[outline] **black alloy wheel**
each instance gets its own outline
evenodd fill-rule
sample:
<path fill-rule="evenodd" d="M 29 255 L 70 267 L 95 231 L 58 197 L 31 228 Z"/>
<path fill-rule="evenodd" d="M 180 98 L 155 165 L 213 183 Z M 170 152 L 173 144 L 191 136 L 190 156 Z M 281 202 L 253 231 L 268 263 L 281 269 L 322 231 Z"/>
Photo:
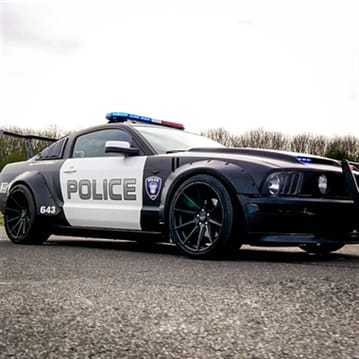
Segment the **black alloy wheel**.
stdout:
<path fill-rule="evenodd" d="M 36 214 L 33 196 L 28 188 L 23 185 L 16 185 L 10 191 L 7 201 L 4 215 L 5 229 L 8 236 L 11 241 L 17 244 L 36 244 L 44 242 L 49 237 L 45 228 L 40 232 Z"/>
<path fill-rule="evenodd" d="M 196 175 L 183 182 L 176 191 L 173 197 L 169 212 L 170 232 L 172 238 L 181 251 L 187 255 L 194 257 L 201 258 L 217 256 L 225 253 L 231 246 L 234 241 L 232 234 L 235 216 L 234 206 L 228 192 L 222 183 L 214 177 L 207 175 Z"/>

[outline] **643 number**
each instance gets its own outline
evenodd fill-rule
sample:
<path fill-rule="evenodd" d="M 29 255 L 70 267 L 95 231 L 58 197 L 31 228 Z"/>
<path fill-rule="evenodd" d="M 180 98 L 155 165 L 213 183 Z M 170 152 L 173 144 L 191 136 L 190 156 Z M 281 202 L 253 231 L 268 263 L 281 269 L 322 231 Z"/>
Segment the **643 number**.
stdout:
<path fill-rule="evenodd" d="M 56 213 L 56 206 L 40 206 L 40 214 L 43 214 L 52 215 Z"/>

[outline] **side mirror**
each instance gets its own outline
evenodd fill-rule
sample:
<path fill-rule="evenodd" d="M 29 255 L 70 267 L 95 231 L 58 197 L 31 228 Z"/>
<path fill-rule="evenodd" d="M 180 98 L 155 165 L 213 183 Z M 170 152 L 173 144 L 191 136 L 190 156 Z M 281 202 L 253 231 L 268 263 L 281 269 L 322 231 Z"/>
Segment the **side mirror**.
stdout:
<path fill-rule="evenodd" d="M 105 146 L 105 153 L 123 154 L 131 156 L 139 155 L 140 151 L 138 148 L 134 148 L 130 147 L 130 143 L 126 141 L 106 141 Z"/>

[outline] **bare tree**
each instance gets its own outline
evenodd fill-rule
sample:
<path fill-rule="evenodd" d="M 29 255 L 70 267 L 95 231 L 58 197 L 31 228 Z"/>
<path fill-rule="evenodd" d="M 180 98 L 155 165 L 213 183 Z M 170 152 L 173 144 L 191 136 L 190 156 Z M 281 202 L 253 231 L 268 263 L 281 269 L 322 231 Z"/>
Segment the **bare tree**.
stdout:
<path fill-rule="evenodd" d="M 266 131 L 262 128 L 254 129 L 239 135 L 233 135 L 223 128 L 213 129 L 201 132 L 202 134 L 219 142 L 227 146 L 240 147 L 247 147 L 269 149 L 282 150 L 305 153 L 323 156 L 329 156 L 337 158 L 347 158 L 352 160 L 359 161 L 359 138 L 352 136 L 346 136 L 331 138 L 320 135 L 316 135 L 309 133 L 304 133 L 293 136 L 286 136 L 280 132 Z"/>

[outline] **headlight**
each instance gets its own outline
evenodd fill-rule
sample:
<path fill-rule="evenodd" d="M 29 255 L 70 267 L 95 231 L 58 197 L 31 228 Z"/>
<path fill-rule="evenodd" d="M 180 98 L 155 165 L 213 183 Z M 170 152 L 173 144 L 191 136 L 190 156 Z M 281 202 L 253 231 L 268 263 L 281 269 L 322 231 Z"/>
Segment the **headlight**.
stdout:
<path fill-rule="evenodd" d="M 265 182 L 262 190 L 263 194 L 275 196 L 280 195 L 296 195 L 299 191 L 300 186 L 302 181 L 302 175 L 297 172 L 288 172 L 283 171 L 279 172 L 274 172 L 270 174 L 267 178 Z"/>
<path fill-rule="evenodd" d="M 318 188 L 320 193 L 324 195 L 328 192 L 328 180 L 326 175 L 323 174 L 318 177 Z"/>
<path fill-rule="evenodd" d="M 282 183 L 281 177 L 277 174 L 273 174 L 268 178 L 267 189 L 268 187 L 268 192 L 272 195 L 276 195 L 279 193 L 281 186 L 281 181 Z"/>

